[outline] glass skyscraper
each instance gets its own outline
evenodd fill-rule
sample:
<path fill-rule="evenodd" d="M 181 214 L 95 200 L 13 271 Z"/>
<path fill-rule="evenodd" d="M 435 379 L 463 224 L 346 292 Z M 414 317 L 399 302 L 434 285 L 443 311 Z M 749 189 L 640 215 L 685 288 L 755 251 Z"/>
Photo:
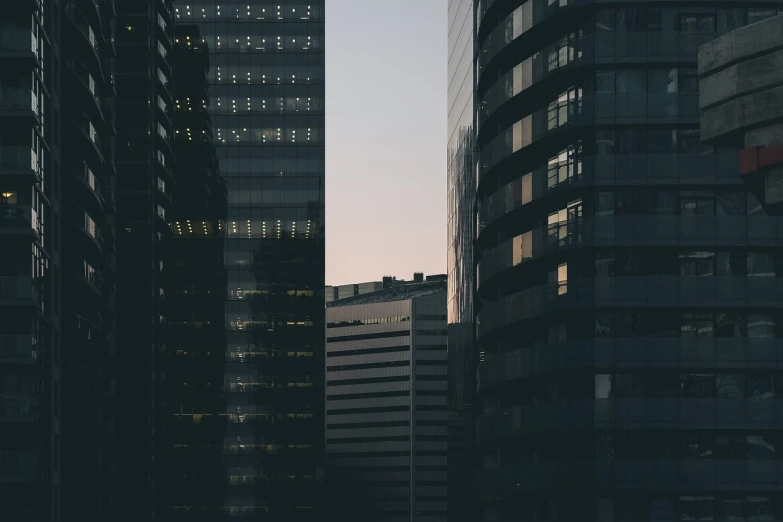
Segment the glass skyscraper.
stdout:
<path fill-rule="evenodd" d="M 476 194 L 476 342 L 485 359 L 478 367 L 478 389 L 484 409 L 475 426 L 484 459 L 479 474 L 485 521 L 568 521 L 779 520 L 783 516 L 780 397 L 780 350 L 783 325 L 777 279 L 783 268 L 779 217 L 767 216 L 739 179 L 736 151 L 702 145 L 699 138 L 697 47 L 739 26 L 776 15 L 781 2 L 597 2 L 585 0 L 479 0 L 475 4 L 475 114 L 477 183 Z"/>
<path fill-rule="evenodd" d="M 324 1 L 197 0 L 175 3 L 175 23 L 196 25 L 210 51 L 208 110 L 214 131 L 220 175 L 225 179 L 228 202 L 227 220 L 220 225 L 225 238 L 225 264 L 228 288 L 225 305 L 227 345 L 213 347 L 225 354 L 225 369 L 220 387 L 225 398 L 226 410 L 217 416 L 198 411 L 182 412 L 182 422 L 224 424 L 222 463 L 224 473 L 222 505 L 213 507 L 229 519 L 310 520 L 315 516 L 317 468 L 323 442 L 322 353 L 324 329 Z M 180 507 L 182 520 L 192 516 L 188 506 Z"/>
<path fill-rule="evenodd" d="M 474 458 L 475 441 L 472 428 L 475 398 L 475 369 L 477 353 L 474 349 L 473 302 L 474 283 L 473 240 L 475 233 L 475 206 L 474 117 L 474 0 L 452 0 L 448 6 L 448 165 L 447 176 L 448 198 L 447 202 L 448 214 L 447 258 L 448 262 L 448 402 L 449 500 L 448 504 L 449 520 L 474 520 L 475 516 Z"/>

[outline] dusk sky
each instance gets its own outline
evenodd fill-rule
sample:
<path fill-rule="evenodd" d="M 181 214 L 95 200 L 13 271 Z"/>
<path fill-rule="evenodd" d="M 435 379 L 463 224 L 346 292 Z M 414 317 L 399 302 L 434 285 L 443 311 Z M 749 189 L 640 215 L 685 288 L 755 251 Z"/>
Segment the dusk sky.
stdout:
<path fill-rule="evenodd" d="M 384 274 L 410 279 L 415 270 L 429 274 L 446 273 L 446 162 L 447 0 L 326 0 L 326 284 L 333 285 L 379 280 Z"/>

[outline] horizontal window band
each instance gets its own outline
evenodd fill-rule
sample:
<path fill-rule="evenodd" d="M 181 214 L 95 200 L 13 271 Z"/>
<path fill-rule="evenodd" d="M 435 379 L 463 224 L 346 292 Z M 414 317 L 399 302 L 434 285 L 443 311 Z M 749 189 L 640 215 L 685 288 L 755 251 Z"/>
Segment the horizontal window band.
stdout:
<path fill-rule="evenodd" d="M 409 426 L 411 421 L 386 421 L 384 422 L 375 422 L 353 423 L 339 423 L 327 424 L 327 429 L 348 429 L 365 428 L 388 427 L 396 427 Z"/>
<path fill-rule="evenodd" d="M 388 361 L 372 363 L 362 363 L 346 365 L 341 365 L 327 366 L 327 372 L 338 371 L 379 368 L 400 367 L 405 367 L 410 366 L 410 360 L 404 360 L 402 361 Z"/>
<path fill-rule="evenodd" d="M 410 345 L 404 345 L 402 346 L 356 349 L 351 350 L 333 351 L 327 353 L 327 358 L 336 357 L 355 355 L 389 353 L 406 352 L 410 351 Z"/>
<path fill-rule="evenodd" d="M 381 332 L 365 334 L 360 334 L 344 336 L 331 337 L 327 338 L 327 343 L 362 340 L 376 339 L 398 337 L 411 335 L 409 330 L 402 330 L 404 331 Z"/>
<path fill-rule="evenodd" d="M 388 442 L 409 441 L 411 436 L 406 435 L 404 436 L 386 436 L 364 437 L 351 437 L 327 438 L 327 444 L 356 443 Z"/>
<path fill-rule="evenodd" d="M 410 406 L 404 405 L 400 406 L 386 406 L 376 407 L 354 408 L 349 408 L 335 409 L 327 411 L 327 415 L 355 414 L 368 413 L 380 413 L 403 412 L 410 410 Z M 420 411 L 423 407 L 418 407 Z M 443 408 L 445 412 L 445 406 Z"/>
<path fill-rule="evenodd" d="M 328 380 L 326 384 L 329 386 L 336 385 L 366 384 L 379 383 L 402 382 L 406 382 L 410 381 L 410 375 L 403 375 L 401 376 L 380 377 L 368 378 L 346 379 L 332 380 Z"/>
<path fill-rule="evenodd" d="M 406 397 L 410 396 L 410 390 L 398 390 L 400 391 L 377 392 L 354 393 L 346 394 L 341 394 L 327 395 L 327 400 L 342 400 L 357 399 L 376 398 L 399 397 Z"/>

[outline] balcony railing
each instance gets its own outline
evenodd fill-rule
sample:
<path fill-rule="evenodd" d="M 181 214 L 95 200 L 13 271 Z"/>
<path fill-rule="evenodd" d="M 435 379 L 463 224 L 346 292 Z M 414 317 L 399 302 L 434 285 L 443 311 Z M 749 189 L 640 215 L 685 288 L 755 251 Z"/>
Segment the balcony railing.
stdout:
<path fill-rule="evenodd" d="M 0 419 L 11 419 L 30 418 L 34 417 L 37 404 L 35 398 L 28 394 L 4 393 L 0 395 Z"/>
<path fill-rule="evenodd" d="M 30 299 L 37 303 L 41 304 L 41 282 L 30 277 L 0 277 L 0 302 L 10 300 L 25 300 Z"/>
<path fill-rule="evenodd" d="M 37 41 L 31 30 L 5 30 L 0 31 L 0 52 L 19 51 L 28 51 L 32 53 L 37 53 Z"/>
<path fill-rule="evenodd" d="M 0 453 L 0 477 L 30 479 L 34 479 L 36 474 L 36 456 L 32 453 L 24 453 L 16 452 L 14 453 Z"/>
<path fill-rule="evenodd" d="M 16 359 L 21 360 L 32 360 L 36 358 L 37 352 L 33 337 L 29 335 L 0 335 L 0 360 Z"/>
<path fill-rule="evenodd" d="M 32 208 L 26 205 L 0 205 L 0 229 L 37 230 L 37 217 Z"/>
<path fill-rule="evenodd" d="M 28 146 L 0 146 L 0 174 L 5 170 L 20 170 L 30 168 L 37 173 L 38 165 L 37 156 L 33 150 Z"/>
<path fill-rule="evenodd" d="M 31 111 L 38 114 L 38 104 L 36 94 L 28 87 L 11 87 L 0 89 L 0 111 Z"/>

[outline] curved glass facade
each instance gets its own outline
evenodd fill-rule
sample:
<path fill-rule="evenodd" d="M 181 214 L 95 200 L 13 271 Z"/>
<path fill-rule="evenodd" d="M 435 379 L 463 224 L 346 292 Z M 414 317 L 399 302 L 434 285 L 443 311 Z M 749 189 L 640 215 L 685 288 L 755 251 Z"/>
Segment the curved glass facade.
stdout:
<path fill-rule="evenodd" d="M 476 298 L 476 343 L 484 358 L 478 369 L 478 390 L 484 410 L 476 421 L 476 436 L 485 458 L 478 480 L 486 521 L 525 520 L 667 521 L 678 520 L 778 520 L 783 518 L 783 465 L 777 447 L 783 448 L 779 359 L 783 330 L 778 276 L 783 270 L 779 247 L 783 239 L 781 219 L 766 215 L 738 178 L 736 151 L 703 146 L 699 141 L 697 47 L 739 26 L 777 15 L 778 2 L 603 2 L 559 0 L 481 1 L 475 4 Z"/>

